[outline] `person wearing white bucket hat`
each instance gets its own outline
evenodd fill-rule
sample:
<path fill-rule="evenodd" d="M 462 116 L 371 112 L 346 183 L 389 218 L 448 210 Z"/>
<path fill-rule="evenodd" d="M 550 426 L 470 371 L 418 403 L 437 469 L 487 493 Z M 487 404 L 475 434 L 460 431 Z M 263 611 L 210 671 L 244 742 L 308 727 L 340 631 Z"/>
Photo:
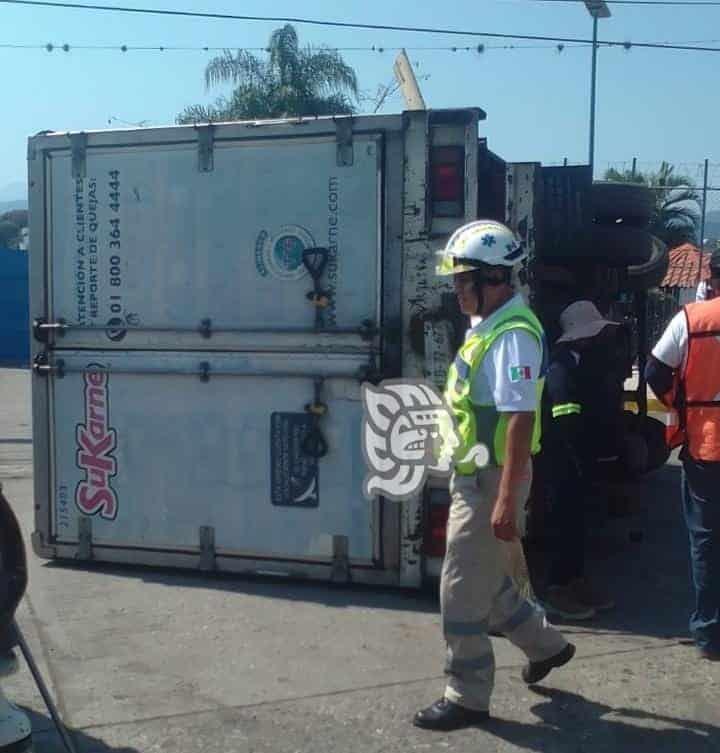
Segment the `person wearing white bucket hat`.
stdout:
<path fill-rule="evenodd" d="M 560 323 L 563 334 L 558 338 L 557 343 L 574 342 L 596 337 L 608 326 L 618 326 L 618 323 L 603 318 L 601 313 L 591 301 L 585 300 L 579 300 L 568 306 L 560 315 Z"/>
<path fill-rule="evenodd" d="M 599 611 L 612 608 L 612 599 L 595 584 L 591 584 L 585 576 L 585 524 L 584 511 L 587 481 L 585 477 L 590 436 L 587 429 L 596 422 L 589 420 L 588 412 L 593 413 L 593 387 L 599 387 L 600 377 L 592 375 L 593 367 L 587 368 L 584 360 L 607 330 L 618 327 L 617 323 L 603 318 L 596 306 L 589 300 L 579 300 L 568 306 L 560 315 L 561 335 L 551 353 L 543 402 L 543 423 L 544 445 L 540 462 L 551 502 L 546 533 L 550 546 L 548 587 L 542 602 L 548 614 L 572 620 L 590 619 Z"/>

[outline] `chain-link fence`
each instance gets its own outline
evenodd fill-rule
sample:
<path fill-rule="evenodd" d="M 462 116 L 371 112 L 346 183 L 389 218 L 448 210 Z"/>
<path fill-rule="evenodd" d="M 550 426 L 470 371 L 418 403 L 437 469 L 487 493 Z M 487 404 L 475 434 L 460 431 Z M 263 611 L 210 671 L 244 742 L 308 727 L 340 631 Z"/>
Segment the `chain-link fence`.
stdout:
<path fill-rule="evenodd" d="M 656 208 L 651 227 L 652 232 L 672 247 L 688 242 L 701 249 L 703 254 L 709 254 L 720 246 L 720 163 L 705 160 L 701 162 L 648 162 L 631 159 L 606 164 L 599 178 L 641 183 L 656 192 Z M 670 277 L 671 286 L 650 291 L 647 300 L 647 333 L 650 344 L 656 342 L 671 318 L 686 301 L 695 299 L 695 291 L 702 276 L 702 261 L 696 257 L 690 262 L 685 261 Z"/>
<path fill-rule="evenodd" d="M 691 243 L 699 247 L 703 238 L 703 252 L 710 252 L 720 246 L 720 163 L 709 159 L 698 162 L 644 161 L 634 158 L 597 164 L 596 171 L 596 180 L 621 180 L 627 182 L 638 182 L 657 192 L 659 207 L 667 203 L 675 203 L 685 195 L 692 196 L 684 207 L 693 218 Z M 548 166 L 574 166 L 586 163 L 569 162 L 567 158 L 548 164 Z M 676 213 L 672 211 L 670 219 L 677 218 Z"/>
<path fill-rule="evenodd" d="M 665 224 L 666 237 L 671 242 L 677 235 L 672 233 L 673 225 L 680 230 L 687 220 L 692 219 L 692 226 L 687 226 L 693 235 L 686 239 L 708 252 L 714 250 L 720 242 L 720 164 L 707 159 L 702 162 L 646 162 L 632 159 L 607 163 L 601 177 L 610 180 L 637 181 L 657 192 L 660 222 Z"/>
<path fill-rule="evenodd" d="M 646 323 L 648 344 L 651 348 L 660 338 L 671 319 L 680 308 L 679 297 L 676 290 L 665 288 L 650 291 L 647 298 Z"/>

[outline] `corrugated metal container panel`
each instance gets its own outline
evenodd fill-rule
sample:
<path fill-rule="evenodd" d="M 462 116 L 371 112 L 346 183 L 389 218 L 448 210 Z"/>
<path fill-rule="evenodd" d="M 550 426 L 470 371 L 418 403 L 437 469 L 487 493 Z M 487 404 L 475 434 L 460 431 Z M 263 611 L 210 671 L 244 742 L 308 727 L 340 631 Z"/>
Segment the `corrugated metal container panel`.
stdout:
<path fill-rule="evenodd" d="M 52 380 L 55 491 L 54 531 L 60 541 L 76 541 L 81 516 L 93 516 L 93 543 L 138 548 L 190 550 L 198 544 L 200 527 L 213 527 L 215 547 L 225 554 L 331 562 L 334 536 L 347 537 L 350 560 L 368 565 L 375 559 L 373 506 L 362 496 L 363 468 L 360 445 L 362 408 L 356 373 L 365 357 L 330 354 L 294 355 L 290 363 L 286 354 L 206 353 L 208 380 L 198 377 L 198 354 L 89 351 L 63 351 L 64 377 Z M 313 430 L 313 419 L 303 407 L 314 398 L 313 375 L 323 378 L 322 397 L 328 408 L 317 427 L 327 444 L 327 455 L 319 459 L 305 449 L 304 441 Z"/>
<path fill-rule="evenodd" d="M 73 180 L 71 152 L 53 156 L 50 185 L 54 211 L 49 239 L 52 281 L 51 316 L 77 326 L 65 335 L 60 347 L 107 347 L 170 349 L 183 345 L 205 348 L 212 343 L 198 334 L 203 321 L 211 322 L 213 349 L 221 342 L 216 335 L 225 334 L 224 347 L 267 350 L 274 347 L 302 350 L 319 318 L 323 328 L 359 328 L 365 320 L 378 321 L 381 149 L 378 135 L 355 136 L 353 165 L 338 168 L 335 135 L 312 139 L 289 138 L 272 141 L 233 142 L 216 146 L 213 171 L 198 172 L 196 144 L 118 148 L 88 151 L 86 180 Z M 322 247 L 327 263 L 319 283 L 329 296 L 329 305 L 320 311 L 306 297 L 314 285 L 303 260 L 306 249 Z M 306 329 L 290 343 L 272 341 L 272 329 Z M 127 337 L 123 322 L 141 330 Z M 358 344 L 349 335 L 344 345 Z"/>
<path fill-rule="evenodd" d="M 11 249 L 0 248 L 0 366 L 27 366 L 29 362 L 29 305 L 28 282 L 28 252 Z"/>

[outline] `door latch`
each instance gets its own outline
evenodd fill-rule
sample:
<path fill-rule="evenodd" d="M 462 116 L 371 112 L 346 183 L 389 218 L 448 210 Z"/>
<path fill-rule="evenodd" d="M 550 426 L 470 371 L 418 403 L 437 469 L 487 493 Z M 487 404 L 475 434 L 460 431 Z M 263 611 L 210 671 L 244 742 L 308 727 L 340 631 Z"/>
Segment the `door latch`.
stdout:
<path fill-rule="evenodd" d="M 321 401 L 323 383 L 323 379 L 316 379 L 314 382 L 314 398 L 313 402 L 306 405 L 304 410 L 312 417 L 312 425 L 310 430 L 302 442 L 301 447 L 303 453 L 318 460 L 327 454 L 329 449 L 320 427 L 320 421 L 327 414 L 328 410 L 327 405 Z"/>
<path fill-rule="evenodd" d="M 303 264 L 310 276 L 313 282 L 313 290 L 307 293 L 307 298 L 315 308 L 315 328 L 320 329 L 323 325 L 323 315 L 322 311 L 330 305 L 330 293 L 322 289 L 321 280 L 328 262 L 329 250 L 323 247 L 313 247 L 304 249 L 302 257 Z"/>

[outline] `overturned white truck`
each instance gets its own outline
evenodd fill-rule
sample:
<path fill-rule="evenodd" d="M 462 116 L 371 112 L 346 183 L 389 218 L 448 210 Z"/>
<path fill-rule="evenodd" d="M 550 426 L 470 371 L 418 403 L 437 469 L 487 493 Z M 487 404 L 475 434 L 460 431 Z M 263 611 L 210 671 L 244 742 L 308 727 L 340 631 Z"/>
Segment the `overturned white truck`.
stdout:
<path fill-rule="evenodd" d="M 366 470 L 361 447 L 361 383 L 403 376 L 441 384 L 462 327 L 448 283 L 434 275 L 434 257 L 454 228 L 481 215 L 507 220 L 534 250 L 553 185 L 558 184 L 564 227 L 587 221 L 576 200 L 588 187 L 569 173 L 546 173 L 537 165 L 505 165 L 477 135 L 483 111 L 472 108 L 381 116 L 300 119 L 74 133 L 41 133 L 29 141 L 31 252 L 32 381 L 36 517 L 34 551 L 42 557 L 295 576 L 416 587 L 440 570 L 448 499 L 442 483 L 400 503 L 379 496 L 368 502 L 362 492 Z"/>

